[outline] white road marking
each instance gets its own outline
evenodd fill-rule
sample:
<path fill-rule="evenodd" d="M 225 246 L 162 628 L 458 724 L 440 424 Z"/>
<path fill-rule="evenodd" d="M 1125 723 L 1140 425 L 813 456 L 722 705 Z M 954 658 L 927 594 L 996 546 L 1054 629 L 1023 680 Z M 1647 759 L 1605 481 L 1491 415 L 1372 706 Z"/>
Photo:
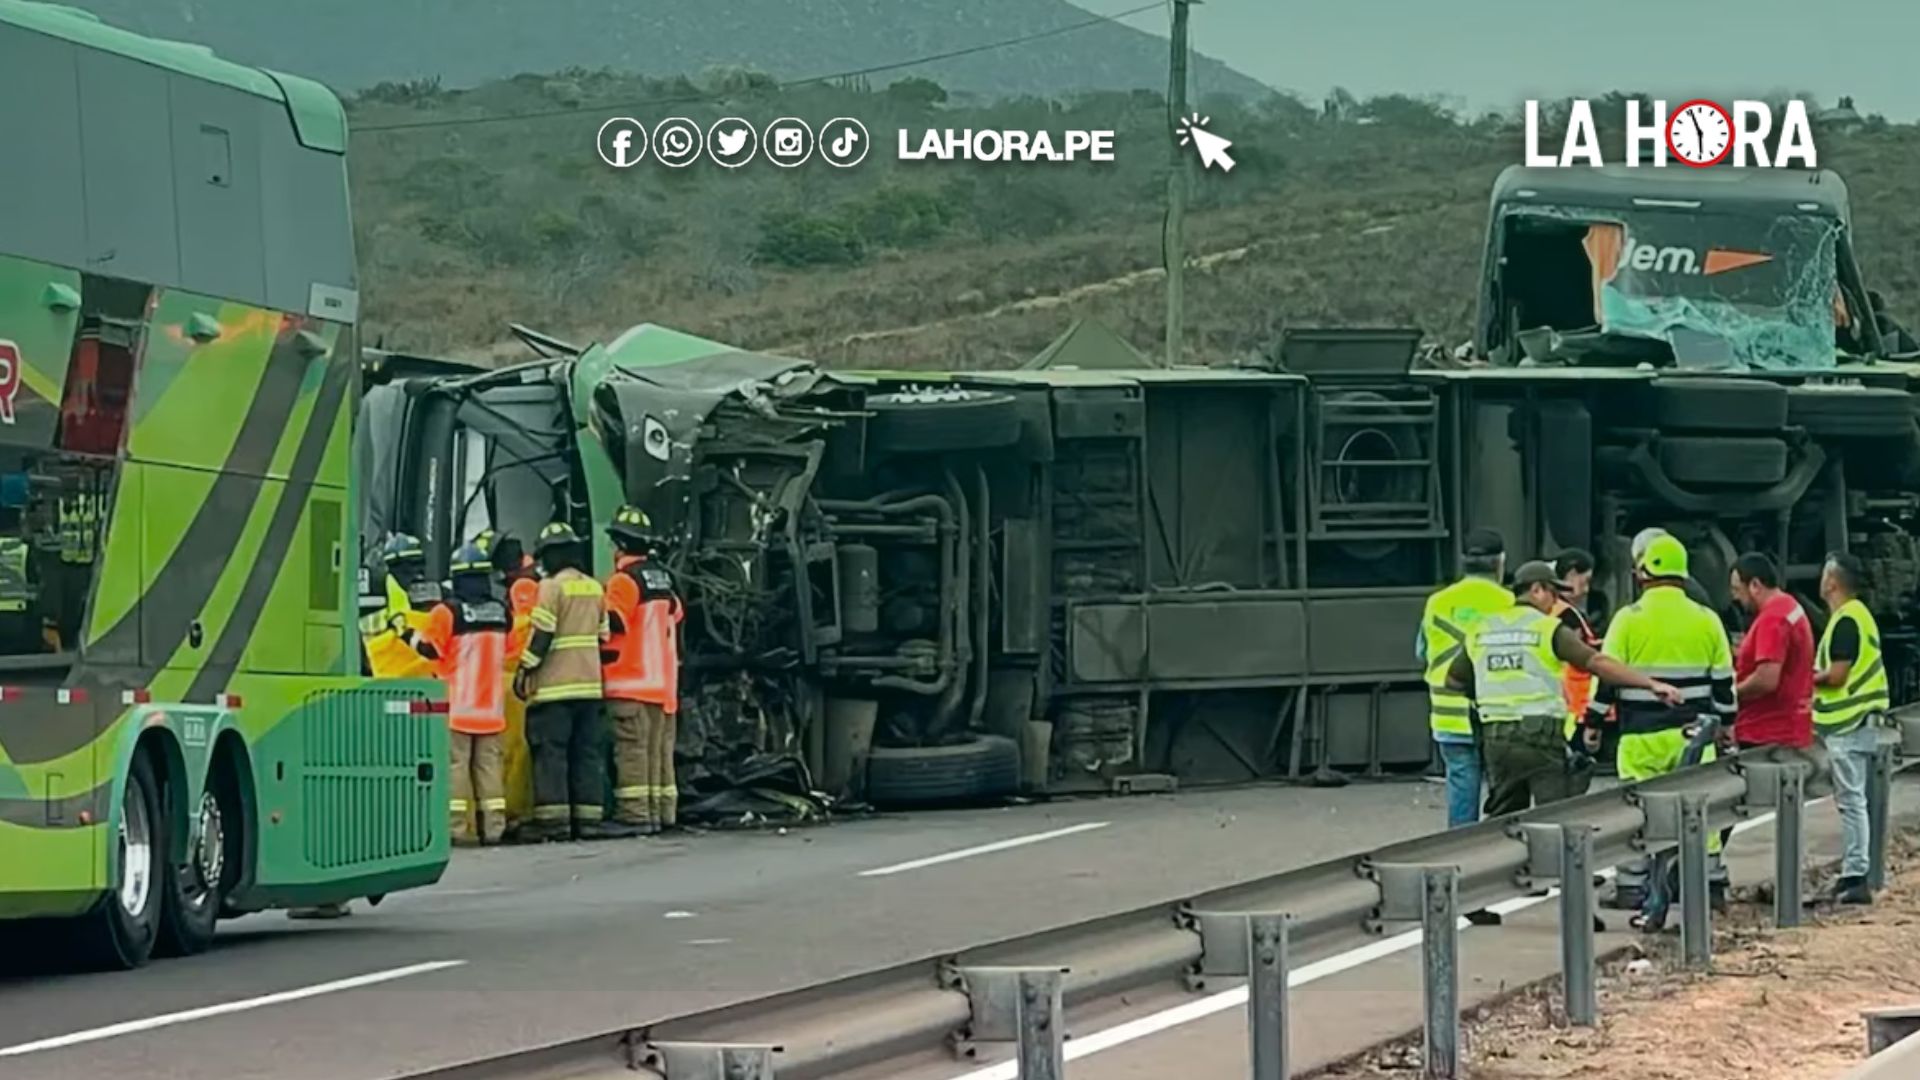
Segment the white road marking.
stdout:
<path fill-rule="evenodd" d="M 1011 849 L 1108 827 L 1110 821 L 1084 823 L 1046 832 L 1026 835 L 861 872 L 858 876 L 867 877 L 886 876 L 972 857 Z"/>
<path fill-rule="evenodd" d="M 170 1026 L 297 1001 L 332 993 L 369 986 L 464 965 L 465 960 L 442 960 L 381 971 L 272 994 L 119 1023 L 6 1047 L 0 1047 L 0 1057 L 11 1057 L 52 1050 L 144 1032 Z"/>
<path fill-rule="evenodd" d="M 691 919 L 696 917 L 696 913 L 684 910 L 673 910 L 665 913 L 663 917 L 670 920 L 676 920 Z"/>
<path fill-rule="evenodd" d="M 1065 1059 L 1073 1061 L 1232 1009 L 1246 1007 L 1249 991 L 1241 985 L 1098 1031 L 1083 1038 L 1070 1039 L 1065 1045 Z M 1288 984 L 1290 988 L 1309 984 L 1419 946 L 1423 934 L 1417 928 L 1290 970 Z M 951 1080 L 1018 1080 L 1018 1063 L 1010 1061 L 969 1071 Z M 1551 887 L 1544 896 L 1520 897 L 1492 905 L 1487 909 L 1505 917 L 1557 898 L 1560 890 Z M 1770 812 L 1734 825 L 1736 835 L 1770 822 L 1775 815 Z M 1462 932 L 1472 927 L 1463 917 L 1456 923 Z M 1612 877 L 1613 867 L 1599 871 L 1597 876 Z M 1809 800 L 1808 807 L 1828 799 Z"/>

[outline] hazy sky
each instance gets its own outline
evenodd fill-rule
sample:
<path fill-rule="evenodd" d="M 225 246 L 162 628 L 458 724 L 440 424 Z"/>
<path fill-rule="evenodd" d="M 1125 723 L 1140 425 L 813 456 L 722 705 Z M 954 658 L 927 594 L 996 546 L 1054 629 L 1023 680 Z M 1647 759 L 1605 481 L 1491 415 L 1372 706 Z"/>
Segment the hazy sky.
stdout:
<path fill-rule="evenodd" d="M 1316 100 L 1336 84 L 1360 96 L 1393 92 L 1453 95 L 1473 110 L 1508 107 L 1529 97 L 1583 96 L 1620 88 L 1674 97 L 1730 98 L 1779 90 L 1811 92 L 1824 105 L 1847 93 L 1862 113 L 1879 112 L 1896 121 L 1920 120 L 1920 83 L 1913 54 L 1920 48 L 1920 0 L 1852 0 L 1838 5 L 1811 0 L 1340 0 L 1205 0 L 1192 8 L 1192 45 L 1265 82 Z M 1105 15 L 1140 6 L 1140 0 L 1073 0 L 1089 10 Z M 1128 25 L 1165 34 L 1167 14 L 1150 11 L 1124 20 Z"/>

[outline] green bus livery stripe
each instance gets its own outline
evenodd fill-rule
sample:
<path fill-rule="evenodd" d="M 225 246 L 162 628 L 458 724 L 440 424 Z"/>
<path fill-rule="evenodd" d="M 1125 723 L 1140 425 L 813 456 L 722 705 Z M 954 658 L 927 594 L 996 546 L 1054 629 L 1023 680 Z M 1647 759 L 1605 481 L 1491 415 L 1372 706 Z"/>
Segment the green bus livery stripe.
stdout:
<path fill-rule="evenodd" d="M 342 406 L 354 372 L 347 363 L 332 363 L 328 367 L 279 500 L 234 609 L 208 653 L 208 659 L 191 682 L 186 700 L 200 701 L 222 691 L 232 671 L 237 667 L 291 550 L 294 533 L 304 513 L 333 430 L 333 417 Z"/>
<path fill-rule="evenodd" d="M 283 438 L 291 437 L 286 424 L 304 382 L 309 360 L 289 333 L 276 342 L 268 360 L 266 374 L 219 475 L 135 611 L 101 634 L 92 644 L 105 654 L 145 655 L 139 665 L 141 681 L 148 680 L 186 638 L 191 624 L 200 617 L 228 559 L 243 554 L 235 550 L 246 521 L 247 490 L 259 484 Z M 141 622 L 146 628 L 145 650 L 140 649 Z"/>

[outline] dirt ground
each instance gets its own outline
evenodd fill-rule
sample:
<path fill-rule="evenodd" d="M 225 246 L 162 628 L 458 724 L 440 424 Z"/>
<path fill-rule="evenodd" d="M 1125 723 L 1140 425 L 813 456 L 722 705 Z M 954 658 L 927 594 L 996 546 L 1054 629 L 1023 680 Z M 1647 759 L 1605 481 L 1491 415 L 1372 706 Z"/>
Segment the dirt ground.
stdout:
<path fill-rule="evenodd" d="M 1775 931 L 1761 897 L 1742 897 L 1717 921 L 1713 973 L 1694 974 L 1679 970 L 1677 933 L 1647 940 L 1644 953 L 1610 963 L 1602 974 L 1599 1029 L 1558 1027 L 1558 984 L 1532 988 L 1470 1019 L 1465 1031 L 1470 1080 L 1836 1080 L 1865 1058 L 1864 1009 L 1920 1003 L 1920 842 L 1909 836 L 1896 839 L 1891 885 L 1871 909 L 1821 907 L 1794 930 Z M 1418 1039 L 1379 1050 L 1366 1060 L 1323 1073 L 1340 1079 L 1403 1078 L 1418 1073 Z"/>

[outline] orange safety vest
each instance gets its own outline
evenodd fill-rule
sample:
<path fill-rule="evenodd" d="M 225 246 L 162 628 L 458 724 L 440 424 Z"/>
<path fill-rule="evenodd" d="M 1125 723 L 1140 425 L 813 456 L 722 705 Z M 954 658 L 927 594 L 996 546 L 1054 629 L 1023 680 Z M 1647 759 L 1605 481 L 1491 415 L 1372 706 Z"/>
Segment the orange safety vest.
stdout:
<path fill-rule="evenodd" d="M 508 649 L 508 620 L 505 612 L 495 600 L 457 610 L 447 602 L 436 606 L 430 614 L 431 624 L 425 636 L 438 651 L 437 674 L 448 686 L 448 711 L 450 728 L 457 733 L 477 735 L 497 734 L 505 730 L 505 660 Z"/>
<path fill-rule="evenodd" d="M 678 712 L 678 625 L 685 613 L 676 597 L 644 599 L 640 579 L 642 559 L 625 554 L 616 559 L 616 569 L 607 589 L 608 611 L 620 614 L 626 630 L 608 644 L 617 657 L 603 668 L 607 697 L 659 704 L 669 715 Z"/>
<path fill-rule="evenodd" d="M 1576 718 L 1584 716 L 1592 699 L 1594 691 L 1594 675 L 1570 664 L 1563 666 L 1563 688 L 1571 712 Z M 1601 645 L 1585 615 L 1567 601 L 1557 600 L 1551 614 L 1558 619 L 1567 611 L 1572 611 L 1579 623 L 1579 633 L 1582 641 L 1590 647 L 1598 649 Z"/>

